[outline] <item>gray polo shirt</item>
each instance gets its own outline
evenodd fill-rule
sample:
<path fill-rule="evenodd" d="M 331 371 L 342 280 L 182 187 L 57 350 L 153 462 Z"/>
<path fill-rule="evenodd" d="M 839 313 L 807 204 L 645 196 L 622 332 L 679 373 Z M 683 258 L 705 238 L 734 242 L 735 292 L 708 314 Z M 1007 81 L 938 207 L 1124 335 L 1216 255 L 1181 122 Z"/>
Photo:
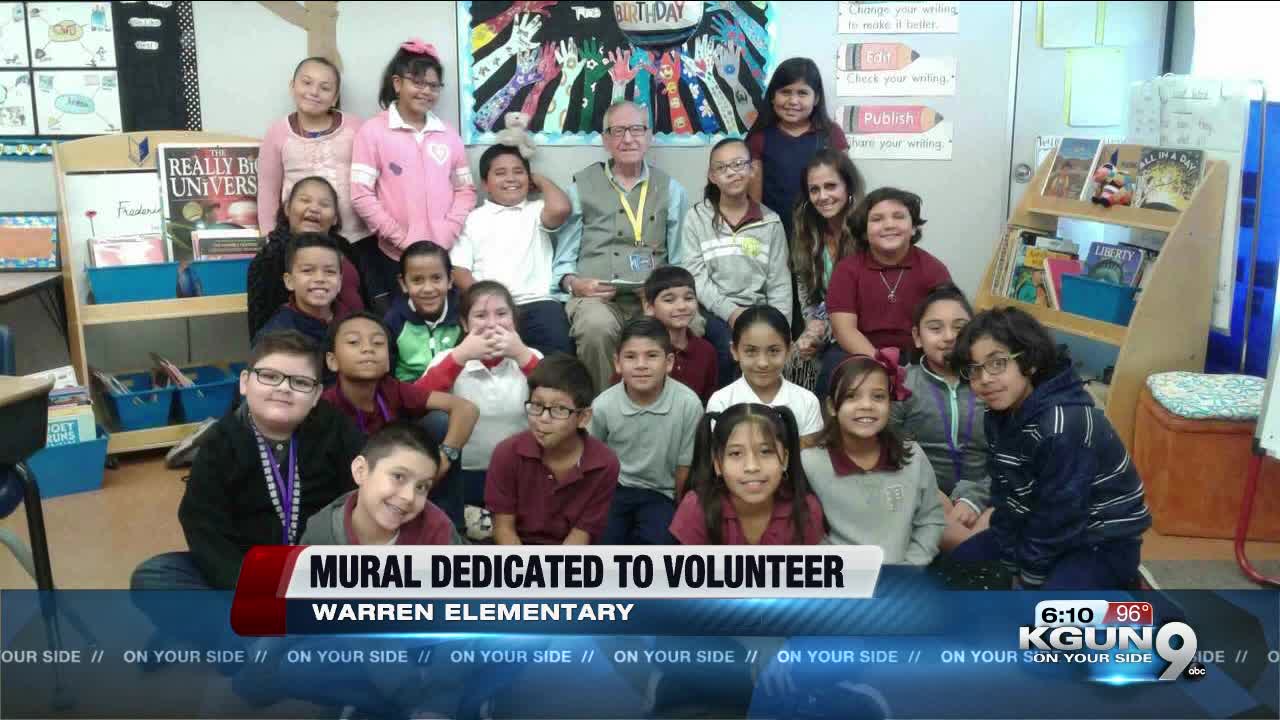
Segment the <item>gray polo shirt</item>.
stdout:
<path fill-rule="evenodd" d="M 638 406 L 628 397 L 623 383 L 619 382 L 601 393 L 593 403 L 590 433 L 610 447 L 618 457 L 621 465 L 619 480 L 621 486 L 653 490 L 674 498 L 676 468 L 691 465 L 696 430 L 703 413 L 701 401 L 693 390 L 668 376 L 659 397 L 649 406 Z"/>

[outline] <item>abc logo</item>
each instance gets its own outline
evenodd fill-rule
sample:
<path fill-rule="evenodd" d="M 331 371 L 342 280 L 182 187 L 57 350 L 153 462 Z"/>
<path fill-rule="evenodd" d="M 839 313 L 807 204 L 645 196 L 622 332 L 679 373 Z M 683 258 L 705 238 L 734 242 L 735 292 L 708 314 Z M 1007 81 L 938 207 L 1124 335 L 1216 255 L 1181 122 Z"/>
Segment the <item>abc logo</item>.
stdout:
<path fill-rule="evenodd" d="M 1189 680 L 1201 680 L 1206 676 L 1207 670 L 1205 666 L 1199 662 L 1191 662 L 1183 672 L 1183 677 Z"/>

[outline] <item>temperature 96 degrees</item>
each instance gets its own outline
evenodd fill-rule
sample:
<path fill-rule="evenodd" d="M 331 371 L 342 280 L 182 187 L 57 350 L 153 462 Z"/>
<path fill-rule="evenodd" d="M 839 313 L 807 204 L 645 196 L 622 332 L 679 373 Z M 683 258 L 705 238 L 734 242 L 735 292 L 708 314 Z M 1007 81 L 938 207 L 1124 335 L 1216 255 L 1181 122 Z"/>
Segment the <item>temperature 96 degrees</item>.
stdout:
<path fill-rule="evenodd" d="M 1109 602 L 1103 623 L 1110 625 L 1154 625 L 1153 609 L 1152 604 L 1145 602 Z"/>

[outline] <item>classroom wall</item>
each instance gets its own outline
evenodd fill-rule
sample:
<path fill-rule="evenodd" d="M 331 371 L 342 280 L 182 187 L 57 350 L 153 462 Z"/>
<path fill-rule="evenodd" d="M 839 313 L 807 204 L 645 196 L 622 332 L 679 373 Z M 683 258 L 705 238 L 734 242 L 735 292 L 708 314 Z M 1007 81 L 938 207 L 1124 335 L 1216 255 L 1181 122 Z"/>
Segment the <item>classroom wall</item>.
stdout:
<path fill-rule="evenodd" d="M 958 284 L 973 293 L 989 259 L 994 240 L 1007 215 L 1010 157 L 1011 106 L 1015 2 L 964 2 L 960 35 L 912 35 L 897 37 L 925 54 L 956 55 L 959 63 L 959 95 L 924 101 L 956 122 L 955 151 L 952 161 L 865 161 L 858 164 L 870 187 L 892 184 L 909 188 L 923 195 L 928 226 L 927 248 L 946 262 Z M 198 2 L 194 4 L 204 127 L 208 130 L 260 137 L 270 122 L 292 109 L 286 88 L 295 65 L 306 53 L 305 33 L 254 2 Z M 446 88 L 436 112 L 456 127 L 459 103 L 456 70 L 456 20 L 454 2 L 381 3 L 345 1 L 339 4 L 337 36 L 344 67 L 343 108 L 367 118 L 376 112 L 377 85 L 384 65 L 398 43 L 413 35 L 435 44 L 446 63 Z M 856 38 L 836 35 L 836 2 L 781 2 L 776 4 L 777 59 L 805 54 L 818 60 L 833 106 L 849 101 L 834 98 L 834 55 L 839 44 Z M 187 324 L 177 321 L 95 328 L 88 338 L 91 358 L 110 368 L 128 366 L 137 348 L 160 349 L 180 358 L 187 356 Z M 12 324 L 22 341 L 21 370 L 65 363 L 65 347 L 28 299 L 0 309 L 0 323 Z M 9 209 L 39 210 L 55 208 L 51 165 L 0 162 L 0 186 L 13 189 Z M 223 348 L 248 344 L 242 316 L 191 320 L 192 358 L 224 355 L 208 339 Z M 708 148 L 654 148 L 649 158 L 679 180 L 694 199 L 702 196 Z M 567 183 L 575 171 L 605 156 L 599 147 L 543 147 L 534 162 L 538 169 L 559 183 Z M 484 147 L 468 149 L 474 165 Z M 1018 72 L 1038 72 L 1025 62 Z"/>

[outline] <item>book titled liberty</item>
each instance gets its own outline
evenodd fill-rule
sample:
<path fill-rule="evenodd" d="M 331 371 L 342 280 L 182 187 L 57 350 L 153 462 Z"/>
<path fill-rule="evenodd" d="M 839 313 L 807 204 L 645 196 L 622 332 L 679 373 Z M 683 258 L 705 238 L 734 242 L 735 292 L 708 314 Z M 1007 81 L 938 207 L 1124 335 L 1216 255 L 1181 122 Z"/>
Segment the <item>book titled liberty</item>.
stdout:
<path fill-rule="evenodd" d="M 1204 169 L 1204 154 L 1202 150 L 1144 147 L 1140 157 L 1136 192 L 1134 202 L 1135 207 L 1178 212 L 1189 206 L 1192 196 L 1202 177 Z"/>
<path fill-rule="evenodd" d="M 1091 173 L 1101 146 L 1101 141 L 1097 139 L 1064 138 L 1058 148 L 1042 192 L 1043 196 L 1079 200 L 1087 199 L 1085 193 Z"/>
<path fill-rule="evenodd" d="M 1091 245 L 1084 264 L 1084 274 L 1091 278 L 1120 285 L 1135 286 L 1140 276 L 1145 256 L 1140 248 L 1096 242 Z"/>

